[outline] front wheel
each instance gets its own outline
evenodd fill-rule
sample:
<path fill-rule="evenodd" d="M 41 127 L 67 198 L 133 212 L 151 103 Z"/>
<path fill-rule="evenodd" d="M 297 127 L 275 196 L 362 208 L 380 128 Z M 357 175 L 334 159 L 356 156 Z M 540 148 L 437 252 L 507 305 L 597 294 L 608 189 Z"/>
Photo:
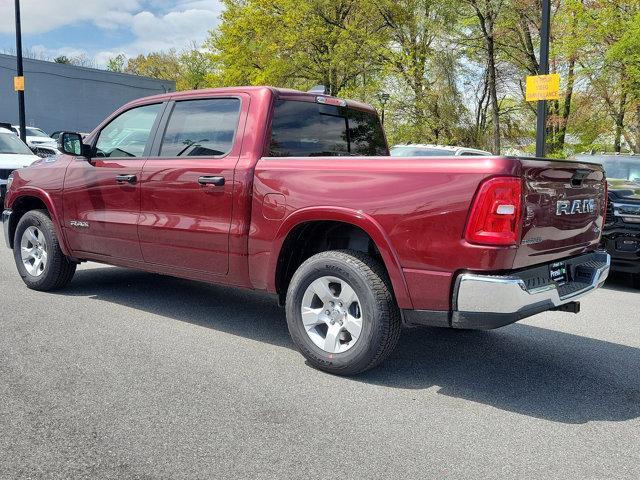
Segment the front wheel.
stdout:
<path fill-rule="evenodd" d="M 380 264 L 372 258 L 360 252 L 352 251 L 327 251 L 315 255 L 304 262 L 294 274 L 288 289 L 286 307 L 288 328 L 295 344 L 312 366 L 328 372 L 343 375 L 353 375 L 374 367 L 384 360 L 393 350 L 397 344 L 401 329 L 400 314 L 391 290 L 386 273 Z"/>
<path fill-rule="evenodd" d="M 16 230 L 14 240 L 14 258 L 19 273 L 28 288 L 41 291 L 50 291 L 65 287 L 71 281 L 76 269 L 76 264 L 68 259 L 63 253 L 60 248 L 53 224 L 46 211 L 42 210 L 33 210 L 26 213 L 19 221 Z"/>

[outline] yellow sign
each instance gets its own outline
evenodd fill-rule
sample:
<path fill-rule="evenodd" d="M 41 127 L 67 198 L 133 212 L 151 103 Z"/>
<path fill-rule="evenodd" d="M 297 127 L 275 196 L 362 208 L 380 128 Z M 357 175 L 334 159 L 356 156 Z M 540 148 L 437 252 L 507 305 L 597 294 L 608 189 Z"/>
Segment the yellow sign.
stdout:
<path fill-rule="evenodd" d="M 25 87 L 25 85 L 24 76 L 14 76 L 14 90 L 17 91 L 24 91 Z"/>
<path fill-rule="evenodd" d="M 549 75 L 528 76 L 526 82 L 526 101 L 530 102 L 544 100 L 558 100 L 560 97 L 560 74 L 551 74 Z"/>

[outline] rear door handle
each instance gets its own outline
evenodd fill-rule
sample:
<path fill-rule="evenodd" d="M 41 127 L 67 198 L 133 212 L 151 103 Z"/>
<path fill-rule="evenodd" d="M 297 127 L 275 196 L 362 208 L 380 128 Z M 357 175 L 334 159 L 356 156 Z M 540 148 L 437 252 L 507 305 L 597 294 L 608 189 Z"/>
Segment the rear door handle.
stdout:
<path fill-rule="evenodd" d="M 202 185 L 224 186 L 225 184 L 225 178 L 222 176 L 202 176 L 198 178 L 198 183 Z"/>
<path fill-rule="evenodd" d="M 125 174 L 123 175 L 118 175 L 115 177 L 117 182 L 120 183 L 126 182 L 131 184 L 135 184 L 137 181 L 137 176 L 132 174 Z"/>

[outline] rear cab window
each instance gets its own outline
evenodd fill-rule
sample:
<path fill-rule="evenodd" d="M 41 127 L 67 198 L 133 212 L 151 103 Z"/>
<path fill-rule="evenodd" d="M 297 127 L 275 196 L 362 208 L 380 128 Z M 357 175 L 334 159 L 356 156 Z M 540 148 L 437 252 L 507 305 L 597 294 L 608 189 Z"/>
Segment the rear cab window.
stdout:
<path fill-rule="evenodd" d="M 346 107 L 299 100 L 280 99 L 275 102 L 272 122 L 269 155 L 273 157 L 353 156 L 385 156 L 389 154 L 383 131 L 377 115 L 373 112 Z"/>

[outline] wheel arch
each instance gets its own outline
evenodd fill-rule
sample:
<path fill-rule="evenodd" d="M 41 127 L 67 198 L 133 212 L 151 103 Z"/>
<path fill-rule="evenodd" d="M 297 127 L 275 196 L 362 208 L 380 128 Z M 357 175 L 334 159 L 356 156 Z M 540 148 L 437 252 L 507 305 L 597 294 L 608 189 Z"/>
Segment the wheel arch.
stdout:
<path fill-rule="evenodd" d="M 388 236 L 380 224 L 373 218 L 363 212 L 339 207 L 314 208 L 300 209 L 290 215 L 280 226 L 274 240 L 269 272 L 273 272 L 269 281 L 268 289 L 277 293 L 282 304 L 293 271 L 310 255 L 300 254 L 300 243 L 307 245 L 307 240 L 316 228 L 328 225 L 333 229 L 343 228 L 343 232 L 349 232 L 349 245 L 342 245 L 338 248 L 352 248 L 374 256 L 378 255 L 390 279 L 396 300 L 400 308 L 412 308 L 407 286 L 397 254 Z M 370 240 L 375 252 L 364 250 L 362 234 Z M 331 248 L 316 251 L 313 247 L 306 251 L 314 254 Z M 291 259 L 292 253 L 299 257 Z M 292 251 L 292 245 L 298 249 Z"/>
<path fill-rule="evenodd" d="M 13 248 L 15 231 L 20 220 L 28 211 L 41 209 L 46 210 L 52 221 L 58 240 L 61 249 L 65 255 L 69 255 L 69 251 L 67 247 L 61 223 L 60 222 L 61 218 L 58 214 L 55 204 L 48 193 L 38 189 L 30 188 L 21 191 L 12 201 L 10 207 L 12 211 L 9 227 L 9 233 L 10 247 Z"/>

